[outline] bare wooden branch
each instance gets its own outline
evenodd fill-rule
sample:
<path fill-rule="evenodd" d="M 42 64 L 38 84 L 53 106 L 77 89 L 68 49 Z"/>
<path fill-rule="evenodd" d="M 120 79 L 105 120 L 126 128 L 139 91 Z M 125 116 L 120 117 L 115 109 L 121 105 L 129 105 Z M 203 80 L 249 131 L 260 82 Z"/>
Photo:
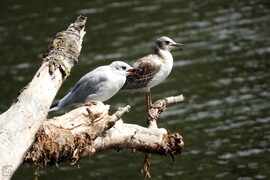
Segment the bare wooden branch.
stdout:
<path fill-rule="evenodd" d="M 111 116 L 116 120 L 117 120 L 123 115 L 129 112 L 131 108 L 128 104 L 127 106 L 123 108 L 119 108 L 118 111 L 117 111 Z"/>
<path fill-rule="evenodd" d="M 85 106 L 80 107 L 61 116 L 55 117 L 49 120 L 45 121 L 40 129 L 36 135 L 35 143 L 33 144 L 31 148 L 28 152 L 25 157 L 25 161 L 31 161 L 37 164 L 45 165 L 50 164 L 55 164 L 67 160 L 71 160 L 74 165 L 81 157 L 81 152 L 87 145 L 91 145 L 93 140 L 94 140 L 105 131 L 111 127 L 115 124 L 115 119 L 108 115 L 109 106 L 99 102 L 94 104 L 89 104 Z"/>
<path fill-rule="evenodd" d="M 25 162 L 30 162 L 39 165 L 56 164 L 64 161 L 71 160 L 73 164 L 78 162 L 79 159 L 89 157 L 95 154 L 95 153 L 109 149 L 130 149 L 148 153 L 173 156 L 180 153 L 183 148 L 183 140 L 182 136 L 176 133 L 169 133 L 164 129 L 150 129 L 136 125 L 123 123 L 120 117 L 129 110 L 129 106 L 121 109 L 111 116 L 108 115 L 109 106 L 100 102 L 91 105 L 83 106 L 61 116 L 53 118 L 44 122 L 42 126 L 36 135 L 35 141 L 32 147 L 25 156 Z M 90 114 L 86 115 L 86 112 L 91 112 Z"/>
<path fill-rule="evenodd" d="M 149 111 L 148 124 L 149 128 L 157 128 L 157 120 L 160 114 L 165 111 L 168 104 L 182 103 L 184 101 L 184 97 L 181 93 L 181 95 L 169 97 L 162 99 L 158 100 L 154 103 Z"/>
<path fill-rule="evenodd" d="M 156 101 L 152 106 L 148 113 L 148 115 L 149 115 L 147 124 L 149 129 L 156 129 L 158 128 L 157 124 L 157 120 L 160 114 L 165 111 L 168 104 L 180 103 L 184 101 L 184 97 L 181 93 L 181 95 L 169 97 L 162 99 Z M 148 179 L 151 178 L 150 168 L 151 162 L 151 154 L 147 153 L 146 153 L 143 164 L 143 168 L 142 168 L 141 172 L 144 176 L 144 179 Z M 184 146 L 184 142 L 182 140 L 181 142 L 181 148 L 185 147 Z M 171 157 L 173 158 L 173 156 L 171 153 Z"/>
<path fill-rule="evenodd" d="M 0 169 L 8 168 L 9 175 L 2 175 L 5 173 L 0 173 L 0 179 L 9 179 L 14 172 L 18 167 L 22 161 L 25 153 L 31 145 L 34 140 L 35 134 L 38 130 L 43 122 L 46 118 L 48 110 L 56 94 L 62 83 L 69 73 L 71 69 L 77 61 L 81 49 L 82 39 L 85 33 L 84 28 L 86 21 L 85 17 L 80 16 L 75 23 L 71 24 L 67 30 L 57 34 L 53 42 L 50 46 L 47 53 L 44 56 L 42 65 L 35 75 L 31 82 L 21 90 L 16 102 L 5 112 L 0 117 Z"/>

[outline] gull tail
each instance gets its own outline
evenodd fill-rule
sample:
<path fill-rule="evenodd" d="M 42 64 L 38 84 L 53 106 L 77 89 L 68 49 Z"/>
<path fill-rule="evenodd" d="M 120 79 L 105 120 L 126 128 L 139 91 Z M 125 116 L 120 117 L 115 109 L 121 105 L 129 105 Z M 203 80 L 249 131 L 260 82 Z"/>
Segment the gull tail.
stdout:
<path fill-rule="evenodd" d="M 63 108 L 58 107 L 58 105 L 60 101 L 57 101 L 53 103 L 50 108 L 48 112 L 52 112 L 61 110 Z"/>

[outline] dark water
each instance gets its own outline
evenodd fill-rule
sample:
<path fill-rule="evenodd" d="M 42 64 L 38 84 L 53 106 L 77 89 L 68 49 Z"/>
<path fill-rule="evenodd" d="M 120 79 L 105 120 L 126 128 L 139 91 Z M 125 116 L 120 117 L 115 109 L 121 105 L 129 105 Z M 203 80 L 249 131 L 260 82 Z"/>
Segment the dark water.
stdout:
<path fill-rule="evenodd" d="M 164 83 L 153 89 L 153 99 L 184 93 L 186 99 L 185 103 L 170 106 L 160 119 L 159 126 L 172 131 L 179 131 L 185 137 L 185 149 L 173 164 L 170 158 L 154 156 L 151 168 L 153 179 L 237 179 L 242 180 L 270 178 L 270 69 L 270 2 L 266 0 L 229 0 L 223 1 L 203 0 L 186 1 L 182 0 L 154 1 L 74 1 L 70 2 L 62 1 L 0 1 L 0 85 L 1 89 L 0 98 L 0 112 L 5 111 L 10 105 L 20 89 L 29 82 L 40 65 L 42 55 L 55 34 L 64 29 L 81 14 L 88 17 L 85 39 L 79 63 L 73 70 L 71 75 L 59 91 L 58 98 L 66 94 L 71 86 L 84 74 L 97 66 L 110 63 L 115 60 L 121 60 L 131 63 L 136 59 L 152 52 L 154 39 L 162 35 L 167 35 L 176 41 L 187 45 L 185 51 L 173 53 L 175 61 L 172 73 Z M 41 179 L 136 179 L 141 178 L 140 172 L 144 155 L 138 152 L 134 153 L 126 150 L 121 152 L 109 151 L 100 153 L 90 159 L 80 161 L 80 169 L 67 163 L 59 164 L 59 168 L 53 167 L 48 167 L 41 171 Z M 120 93 L 108 102 L 113 109 L 128 104 L 132 105 L 132 112 L 125 116 L 125 121 L 145 125 L 145 100 L 143 94 L 126 94 Z M 32 179 L 33 168 L 29 165 L 22 165 L 16 173 L 13 179 Z"/>

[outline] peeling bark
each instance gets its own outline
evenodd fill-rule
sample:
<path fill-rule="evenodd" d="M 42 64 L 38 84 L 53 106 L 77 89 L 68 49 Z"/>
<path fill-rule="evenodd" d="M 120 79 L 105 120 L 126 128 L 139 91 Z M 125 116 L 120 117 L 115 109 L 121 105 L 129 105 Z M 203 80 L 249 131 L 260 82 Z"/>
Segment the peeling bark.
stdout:
<path fill-rule="evenodd" d="M 121 116 L 125 113 L 129 111 L 129 106 L 121 109 L 111 116 L 108 114 L 109 106 L 99 102 L 94 104 L 90 104 L 81 107 L 61 116 L 56 117 L 44 122 L 42 126 L 36 135 L 35 141 L 31 148 L 27 153 L 24 160 L 25 162 L 29 162 L 41 166 L 56 164 L 65 161 L 70 160 L 73 164 L 77 163 L 79 159 L 87 158 L 95 154 L 95 153 L 109 149 L 115 149 L 119 150 L 124 149 L 130 149 L 148 153 L 173 156 L 181 153 L 184 145 L 182 136 L 177 133 L 169 133 L 164 129 L 151 129 L 132 124 L 123 123 Z"/>
<path fill-rule="evenodd" d="M 58 90 L 74 65 L 77 61 L 81 49 L 82 39 L 85 33 L 84 28 L 86 21 L 85 17 L 80 16 L 75 23 L 71 24 L 65 32 L 58 33 L 43 58 L 43 62 L 41 66 L 30 83 L 20 91 L 16 101 L 8 110 L 0 115 L 0 169 L 3 171 L 8 173 L 0 173 L 0 179 L 9 179 L 21 163 L 26 152 L 33 142 L 36 133 L 45 119 L 49 108 Z"/>
<path fill-rule="evenodd" d="M 178 133 L 170 133 L 165 129 L 161 128 L 157 128 L 157 125 L 152 125 L 157 122 L 157 117 L 163 112 L 168 104 L 173 103 L 182 102 L 184 99 L 182 95 L 174 97 L 166 98 L 155 102 L 152 108 L 153 122 L 149 119 L 152 124 L 151 128 L 142 127 L 138 125 L 123 123 L 121 116 L 131 110 L 129 106 L 120 109 L 111 116 L 108 114 L 109 106 L 99 102 L 83 106 L 61 116 L 55 117 L 44 122 L 36 136 L 35 142 L 27 153 L 24 159 L 24 162 L 35 164 L 38 168 L 46 166 L 60 163 L 64 161 L 71 161 L 71 164 L 77 164 L 80 159 L 88 158 L 99 152 L 110 149 L 120 150 L 125 149 L 130 149 L 134 151 L 140 151 L 146 153 L 144 164 L 142 171 L 146 178 L 151 178 L 150 172 L 151 154 L 157 154 L 165 156 L 171 156 L 174 161 L 174 156 L 180 154 L 184 147 L 183 137 Z"/>

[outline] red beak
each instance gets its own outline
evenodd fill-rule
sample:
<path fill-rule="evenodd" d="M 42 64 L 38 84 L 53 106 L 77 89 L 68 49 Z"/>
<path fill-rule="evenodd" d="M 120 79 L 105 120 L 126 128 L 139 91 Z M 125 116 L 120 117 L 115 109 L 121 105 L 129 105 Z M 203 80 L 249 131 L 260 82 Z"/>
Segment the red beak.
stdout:
<path fill-rule="evenodd" d="M 134 68 L 127 70 L 127 71 L 129 75 L 138 76 L 142 76 L 137 73 L 141 71 L 143 71 L 139 68 Z"/>

